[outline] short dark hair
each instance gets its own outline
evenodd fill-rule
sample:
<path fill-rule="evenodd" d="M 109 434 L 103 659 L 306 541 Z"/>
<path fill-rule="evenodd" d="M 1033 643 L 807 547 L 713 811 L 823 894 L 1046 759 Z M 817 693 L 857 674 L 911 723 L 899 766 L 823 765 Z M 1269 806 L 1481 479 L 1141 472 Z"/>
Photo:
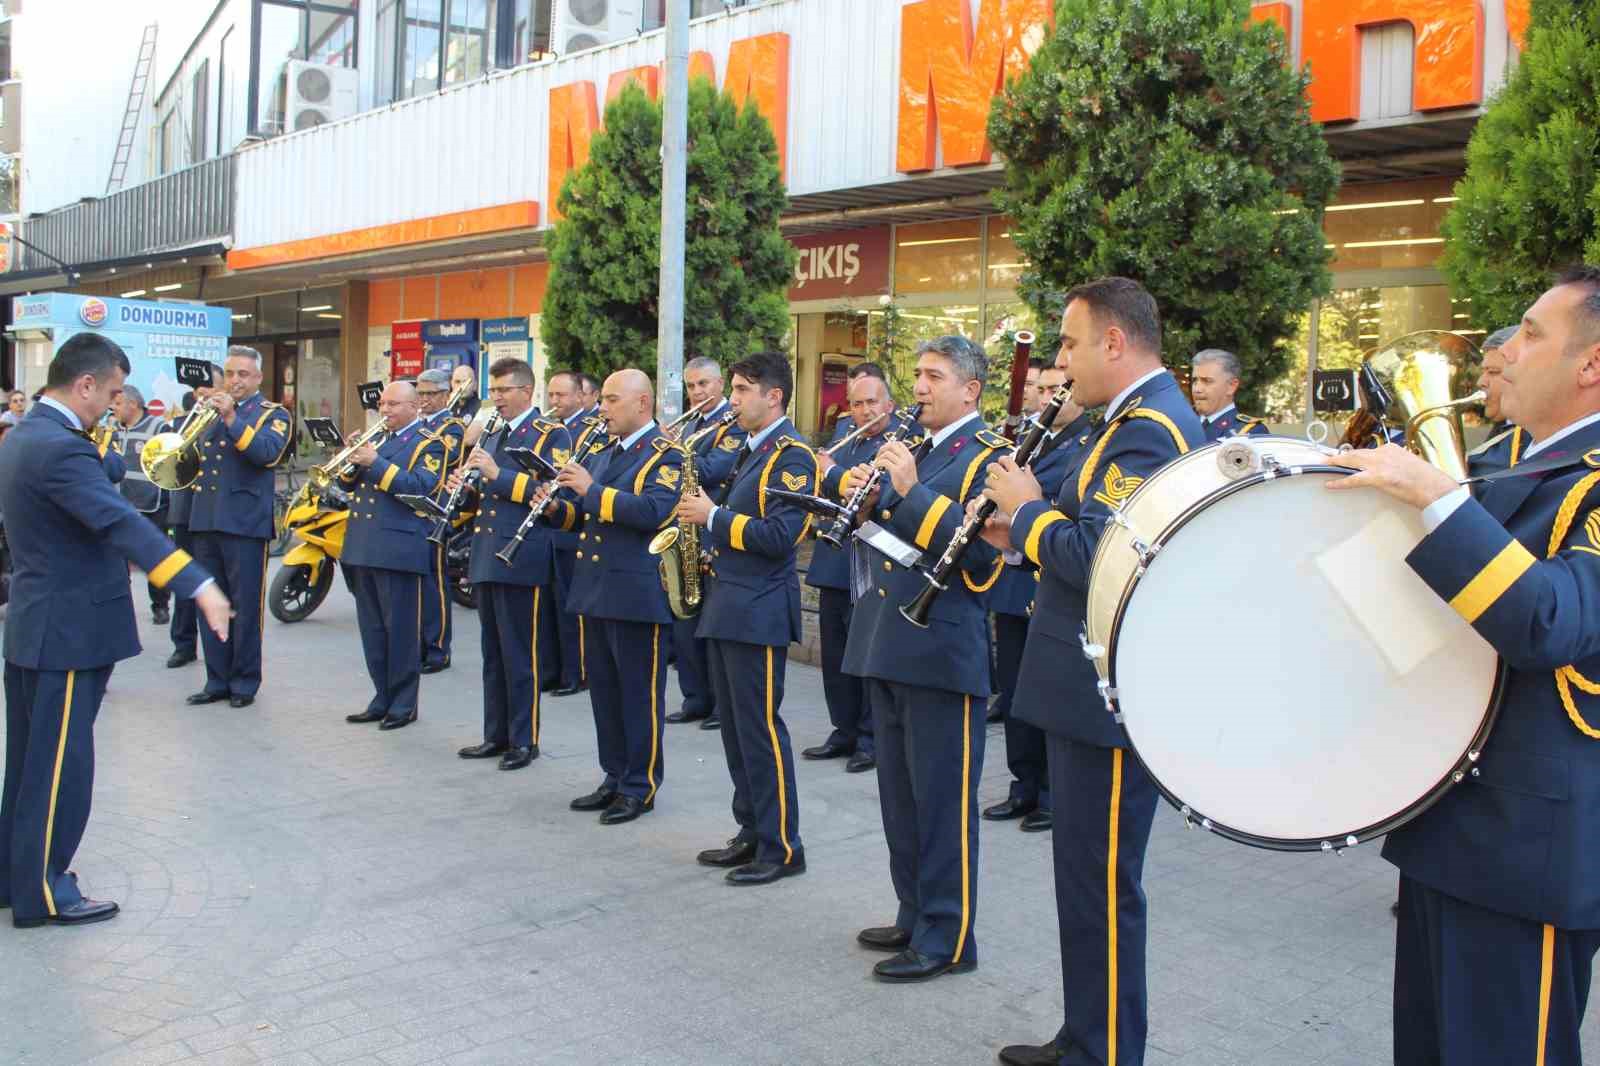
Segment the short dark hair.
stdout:
<path fill-rule="evenodd" d="M 1578 323 L 1584 345 L 1600 342 L 1600 266 L 1585 264 L 1577 264 L 1562 271 L 1556 282 L 1557 286 L 1576 285 L 1586 292 L 1577 309 Z"/>
<path fill-rule="evenodd" d="M 197 401 L 195 393 L 191 390 L 184 393 L 180 402 L 180 406 L 184 412 L 188 412 L 192 411 Z"/>
<path fill-rule="evenodd" d="M 847 372 L 847 381 L 853 381 L 864 376 L 873 377 L 881 381 L 887 382 L 885 371 L 878 363 L 869 360 L 850 366 Z"/>
<path fill-rule="evenodd" d="M 736 362 L 729 368 L 731 375 L 738 375 L 766 390 L 777 388 L 783 391 L 783 410 L 787 411 L 793 392 L 793 374 L 787 357 L 784 353 L 772 351 L 760 351 Z"/>
<path fill-rule="evenodd" d="M 1041 356 L 1031 356 L 1028 361 L 1028 365 L 1029 369 L 1038 370 L 1043 370 L 1049 365 L 1053 365 L 1053 360 L 1049 363 Z"/>
<path fill-rule="evenodd" d="M 1098 325 L 1114 325 L 1121 329 L 1133 346 L 1143 348 L 1159 356 L 1162 346 L 1161 325 L 1157 303 L 1141 283 L 1130 278 L 1110 276 L 1076 286 L 1066 293 L 1065 301 L 1082 300 L 1089 306 Z"/>
<path fill-rule="evenodd" d="M 600 381 L 592 375 L 585 372 L 580 372 L 577 376 L 584 392 L 600 393 L 601 385 Z"/>
<path fill-rule="evenodd" d="M 491 378 L 500 377 L 510 377 L 516 385 L 531 385 L 535 382 L 532 367 L 526 360 L 511 356 L 507 356 L 494 361 L 489 368 L 489 374 Z"/>
<path fill-rule="evenodd" d="M 84 375 L 92 376 L 98 381 L 108 376 L 113 369 L 120 369 L 126 376 L 132 369 L 124 350 L 119 345 L 100 334 L 80 333 L 69 339 L 57 352 L 48 369 L 46 385 L 47 390 L 65 388 Z"/>

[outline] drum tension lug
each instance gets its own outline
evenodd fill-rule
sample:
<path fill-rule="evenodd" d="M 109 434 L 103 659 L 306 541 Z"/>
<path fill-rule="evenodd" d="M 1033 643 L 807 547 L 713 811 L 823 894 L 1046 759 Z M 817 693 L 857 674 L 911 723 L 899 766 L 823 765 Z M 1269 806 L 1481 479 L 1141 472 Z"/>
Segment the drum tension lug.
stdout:
<path fill-rule="evenodd" d="M 1080 631 L 1080 645 L 1085 659 L 1096 660 L 1103 658 L 1106 650 L 1103 645 L 1089 643 L 1085 632 Z"/>
<path fill-rule="evenodd" d="M 1160 550 L 1160 545 L 1152 546 L 1140 539 L 1134 538 L 1131 543 L 1132 548 L 1138 556 L 1141 570 L 1148 567 L 1149 563 Z"/>

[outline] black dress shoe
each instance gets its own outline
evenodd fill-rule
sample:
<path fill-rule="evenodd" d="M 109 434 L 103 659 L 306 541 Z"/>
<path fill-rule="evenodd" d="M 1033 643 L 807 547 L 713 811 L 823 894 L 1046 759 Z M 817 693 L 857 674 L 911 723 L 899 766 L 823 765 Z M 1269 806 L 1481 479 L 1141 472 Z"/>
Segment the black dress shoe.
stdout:
<path fill-rule="evenodd" d="M 179 650 L 173 652 L 171 656 L 167 659 L 165 664 L 167 668 L 178 668 L 196 661 L 197 655 L 192 651 L 184 651 Z"/>
<path fill-rule="evenodd" d="M 803 749 L 801 753 L 804 758 L 816 760 L 827 760 L 846 756 L 852 754 L 854 749 L 852 745 L 832 741 Z"/>
<path fill-rule="evenodd" d="M 880 980 L 892 982 L 913 982 L 926 980 L 948 973 L 964 973 L 976 969 L 976 960 L 971 958 L 959 963 L 953 963 L 949 960 L 930 957 L 910 947 L 898 954 L 873 966 L 873 973 Z"/>
<path fill-rule="evenodd" d="M 164 606 L 158 606 L 153 608 L 152 613 L 152 620 L 155 625 L 162 626 L 169 625 L 171 620 L 169 609 Z"/>
<path fill-rule="evenodd" d="M 993 724 L 1003 721 L 1005 716 L 1003 709 L 996 705 L 992 704 L 988 708 L 985 715 L 985 720 L 986 724 Z"/>
<path fill-rule="evenodd" d="M 700 723 L 699 729 L 706 731 L 720 730 L 720 719 L 716 714 L 712 714 L 705 717 Z"/>
<path fill-rule="evenodd" d="M 25 919 L 13 916 L 13 925 L 18 928 L 27 928 L 36 927 L 47 923 L 67 925 L 78 925 L 89 924 L 110 919 L 118 913 L 120 908 L 117 903 L 110 901 L 98 901 L 85 898 L 68 907 L 59 909 L 57 914 Z"/>
<path fill-rule="evenodd" d="M 875 769 L 877 763 L 873 753 L 858 750 L 852 754 L 846 763 L 845 770 L 850 773 L 860 773 Z"/>
<path fill-rule="evenodd" d="M 802 857 L 786 864 L 771 862 L 753 862 L 730 871 L 726 876 L 728 883 L 736 885 L 762 885 L 772 883 L 783 878 L 800 875 L 806 871 L 806 864 Z"/>
<path fill-rule="evenodd" d="M 696 857 L 696 861 L 703 865 L 715 867 L 742 867 L 754 861 L 757 851 L 755 841 L 741 840 L 737 837 L 730 840 L 725 848 L 701 851 Z"/>
<path fill-rule="evenodd" d="M 601 786 L 592 792 L 570 801 L 569 808 L 576 811 L 589 811 L 604 810 L 610 806 L 613 800 L 618 799 L 618 794 L 615 790 Z"/>
<path fill-rule="evenodd" d="M 857 935 L 857 941 L 863 946 L 873 950 L 893 952 L 898 952 L 908 947 L 911 941 L 910 933 L 893 925 L 885 927 L 871 927 L 861 930 Z"/>
<path fill-rule="evenodd" d="M 529 747 L 519 747 L 509 748 L 502 756 L 497 768 L 503 771 L 517 770 L 528 766 L 538 755 L 538 747 L 536 745 Z"/>
<path fill-rule="evenodd" d="M 983 819 L 1000 821 L 1020 818 L 1034 811 L 1037 805 L 1035 801 L 1023 801 L 1013 798 L 1008 799 L 984 809 L 980 814 Z"/>
<path fill-rule="evenodd" d="M 417 721 L 417 711 L 414 709 L 405 715 L 397 717 L 385 717 L 379 726 L 381 731 L 387 731 L 400 729 Z"/>
<path fill-rule="evenodd" d="M 551 693 L 553 697 L 560 698 L 569 697 L 586 691 L 588 687 L 586 683 L 581 682 L 573 685 L 559 687 L 555 689 Z"/>
<path fill-rule="evenodd" d="M 666 722 L 674 724 L 682 724 L 701 720 L 709 717 L 709 712 L 703 711 L 691 711 L 685 708 L 668 714 L 664 717 Z"/>
<path fill-rule="evenodd" d="M 486 742 L 481 744 L 465 747 L 458 750 L 458 757 L 465 759 L 482 759 L 500 756 L 507 751 L 507 745 Z"/>
<path fill-rule="evenodd" d="M 1034 833 L 1047 832 L 1053 828 L 1053 812 L 1048 809 L 1035 809 L 1024 817 L 1019 824 L 1019 829 L 1024 832 Z"/>
<path fill-rule="evenodd" d="M 243 708 L 252 705 L 255 701 L 254 695 L 235 695 L 229 697 L 229 705 L 233 708 Z"/>
<path fill-rule="evenodd" d="M 616 825 L 634 820 L 642 814 L 653 810 L 653 802 L 630 796 L 617 794 L 598 820 L 601 825 Z"/>
<path fill-rule="evenodd" d="M 441 662 L 424 663 L 419 670 L 423 674 L 431 674 L 443 671 L 450 668 L 450 660 L 447 659 Z"/>
<path fill-rule="evenodd" d="M 377 710 L 368 710 L 362 712 L 345 716 L 345 721 L 354 724 L 367 724 L 382 721 L 386 716 L 386 712 Z"/>
<path fill-rule="evenodd" d="M 1061 1048 L 1054 1039 L 1044 1045 L 1011 1045 L 1002 1048 L 998 1054 L 999 1061 L 1007 1066 L 1057 1066 L 1061 1056 Z"/>
<path fill-rule="evenodd" d="M 542 682 L 539 687 L 539 692 L 544 693 L 553 692 L 561 687 L 560 680 L 551 680 L 553 681 Z"/>
<path fill-rule="evenodd" d="M 227 693 L 213 693 L 206 690 L 189 695 L 184 702 L 189 705 L 204 705 L 230 699 Z"/>

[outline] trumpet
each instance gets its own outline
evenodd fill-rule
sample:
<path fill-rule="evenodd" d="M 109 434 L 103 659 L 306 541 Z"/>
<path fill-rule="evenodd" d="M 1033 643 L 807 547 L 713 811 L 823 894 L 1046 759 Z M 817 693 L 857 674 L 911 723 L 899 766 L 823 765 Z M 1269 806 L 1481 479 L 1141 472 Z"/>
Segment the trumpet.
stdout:
<path fill-rule="evenodd" d="M 900 613 L 907 621 L 920 628 L 927 628 L 929 612 L 941 592 L 945 590 L 969 547 L 998 507 L 994 500 L 985 498 L 976 511 L 956 532 L 936 563 L 924 572 L 927 584 L 913 600 L 899 608 Z M 1027 467 L 1036 459 L 1048 428 L 1071 397 L 1071 384 L 1063 384 L 1057 388 L 1038 416 L 1029 422 L 1027 432 L 1021 436 L 1011 457 L 1019 466 Z"/>
<path fill-rule="evenodd" d="M 457 486 L 451 493 L 443 505 L 434 504 L 437 515 L 433 529 L 426 538 L 432 544 L 443 545 L 448 538 L 452 519 L 466 491 L 477 488 L 482 479 L 482 471 L 476 468 L 465 472 Z M 490 435 L 499 433 L 506 425 L 506 421 L 496 412 L 489 416 L 485 423 L 480 441 Z"/>
<path fill-rule="evenodd" d="M 819 454 L 831 457 L 836 451 L 845 447 L 890 416 L 891 412 L 883 412 L 853 430 L 840 440 L 821 450 Z"/>
<path fill-rule="evenodd" d="M 677 439 L 677 433 L 711 403 L 721 397 L 710 397 L 686 411 L 676 419 L 661 429 L 662 434 L 673 439 Z"/>
<path fill-rule="evenodd" d="M 387 433 L 387 424 L 381 418 L 377 423 L 365 430 L 346 447 L 326 462 L 309 468 L 307 481 L 314 493 L 320 494 L 351 472 L 355 465 L 351 458 L 358 450 L 370 444 L 376 445 Z"/>
<path fill-rule="evenodd" d="M 882 479 L 882 468 L 876 466 L 871 475 L 855 488 L 843 507 L 826 528 L 818 533 L 818 539 L 835 548 L 841 548 L 867 498 Z M 923 407 L 922 403 L 915 403 L 908 409 L 905 422 L 885 435 L 885 443 L 901 439 L 917 425 Z"/>
<path fill-rule="evenodd" d="M 511 565 L 526 535 L 541 516 L 547 512 L 553 497 L 551 492 L 536 506 L 530 506 L 529 512 L 519 524 L 510 542 L 500 551 L 495 556 L 507 565 Z M 579 462 L 597 435 L 605 430 L 605 419 L 598 417 L 584 419 L 584 428 L 572 451 L 572 461 Z"/>
<path fill-rule="evenodd" d="M 141 468 L 150 481 L 167 490 L 187 489 L 198 478 L 202 464 L 198 444 L 220 416 L 216 408 L 208 403 L 201 402 L 192 409 L 178 430 L 157 434 L 145 443 L 140 453 Z"/>

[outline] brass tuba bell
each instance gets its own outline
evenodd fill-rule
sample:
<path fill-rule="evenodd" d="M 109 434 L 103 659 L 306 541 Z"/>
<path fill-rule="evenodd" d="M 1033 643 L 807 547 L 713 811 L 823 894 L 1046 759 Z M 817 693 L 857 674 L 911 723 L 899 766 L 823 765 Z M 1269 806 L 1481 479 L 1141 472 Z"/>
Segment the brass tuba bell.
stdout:
<path fill-rule="evenodd" d="M 1363 363 L 1363 405 L 1344 436 L 1344 443 L 1358 448 L 1366 443 L 1363 438 L 1386 420 L 1404 430 L 1404 446 L 1458 480 L 1468 477 L 1462 408 L 1482 403 L 1485 394 L 1475 388 L 1482 356 L 1475 344 L 1456 333 L 1427 329 L 1402 336 L 1369 355 Z M 1372 396 L 1371 382 L 1387 396 Z"/>
<path fill-rule="evenodd" d="M 187 488 L 198 478 L 201 467 L 199 442 L 219 416 L 216 408 L 209 405 L 195 407 L 178 430 L 158 434 L 146 442 L 140 453 L 141 468 L 149 480 L 161 488 L 171 491 Z"/>

